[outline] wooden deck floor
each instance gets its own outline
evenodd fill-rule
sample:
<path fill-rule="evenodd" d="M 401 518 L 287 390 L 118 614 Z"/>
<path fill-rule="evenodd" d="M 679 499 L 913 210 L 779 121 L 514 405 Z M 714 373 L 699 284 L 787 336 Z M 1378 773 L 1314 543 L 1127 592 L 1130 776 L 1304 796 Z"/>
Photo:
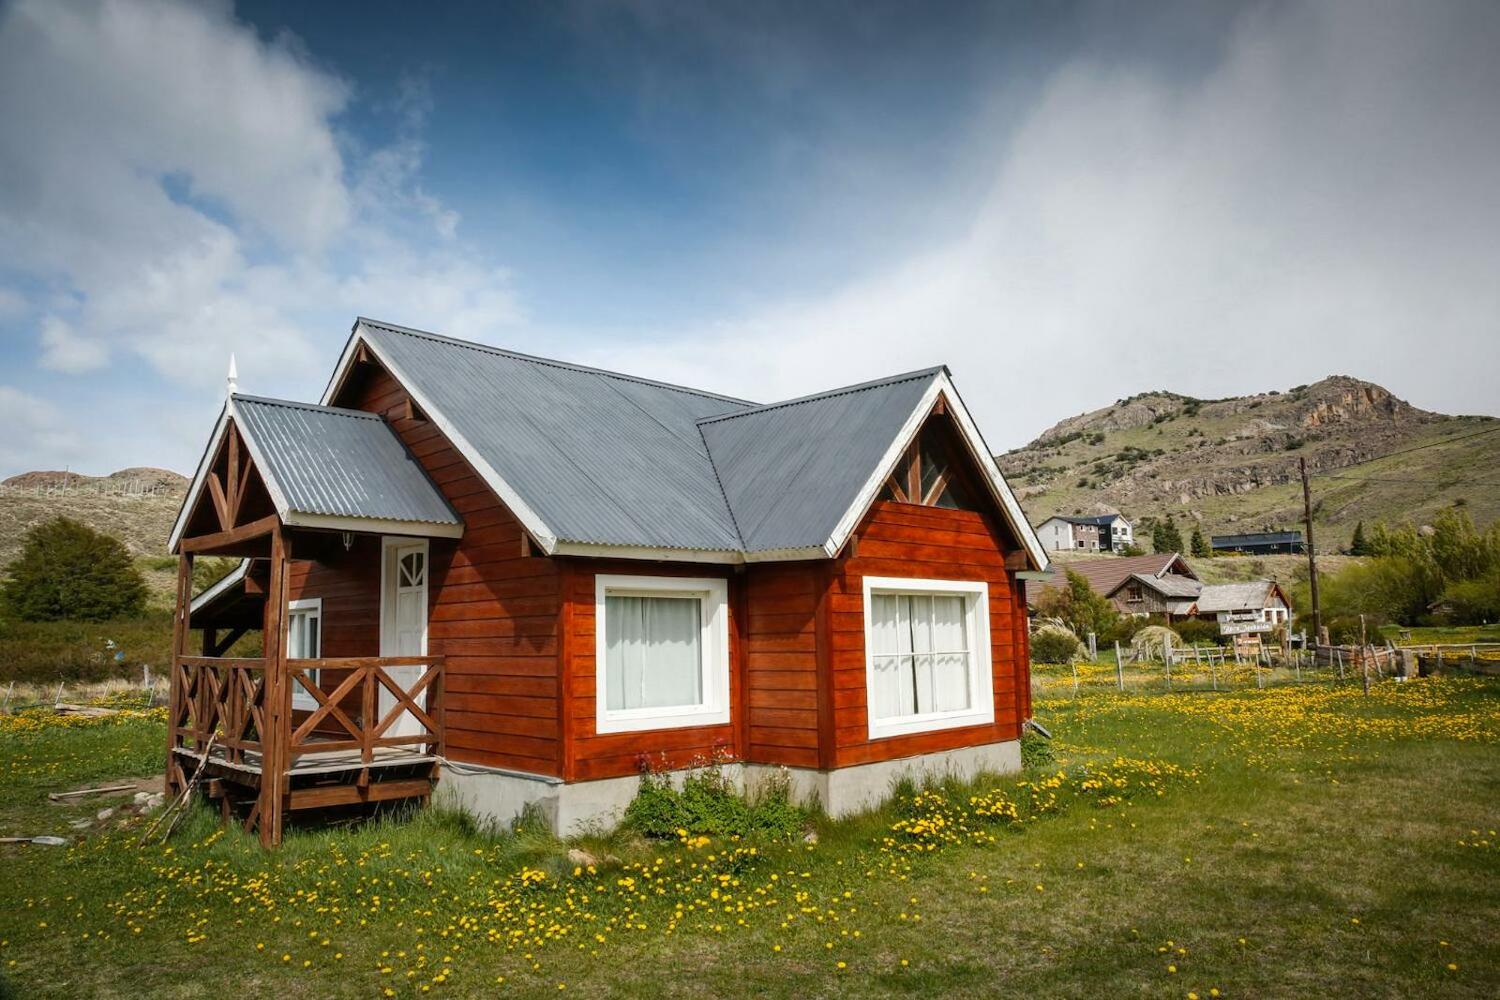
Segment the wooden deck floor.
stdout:
<path fill-rule="evenodd" d="M 341 772 L 356 772 L 368 767 L 373 769 L 434 764 L 439 760 L 436 756 L 400 747 L 384 747 L 374 749 L 372 762 L 365 764 L 358 749 L 310 752 L 298 756 L 286 772 L 292 777 L 335 774 Z M 231 761 L 225 748 L 216 747 L 212 750 L 210 765 L 215 770 L 226 769 L 256 775 L 261 773 L 261 754 L 247 750 L 242 761 Z M 201 752 L 179 747 L 174 752 L 197 763 L 204 759 Z"/>

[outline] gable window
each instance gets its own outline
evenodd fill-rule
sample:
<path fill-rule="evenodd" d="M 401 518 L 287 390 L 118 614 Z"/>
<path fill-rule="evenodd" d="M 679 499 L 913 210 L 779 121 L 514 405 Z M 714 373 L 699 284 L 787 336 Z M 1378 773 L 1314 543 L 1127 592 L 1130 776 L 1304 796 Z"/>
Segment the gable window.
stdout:
<path fill-rule="evenodd" d="M 951 509 L 971 510 L 975 508 L 960 468 L 950 452 L 938 427 L 928 423 L 897 462 L 896 468 L 887 479 L 877 499 Z"/>
<path fill-rule="evenodd" d="M 994 720 L 988 614 L 988 584 L 982 581 L 953 581 L 866 577 L 864 581 L 865 635 L 867 677 L 868 731 L 871 739 L 989 723 Z"/>
<path fill-rule="evenodd" d="M 597 575 L 596 580 L 596 730 L 607 733 L 721 724 L 729 722 L 729 679 L 727 581 L 717 578 L 646 577 Z"/>
<path fill-rule="evenodd" d="M 287 615 L 287 638 L 286 654 L 288 659 L 313 659 L 321 657 L 321 598 L 289 601 Z M 306 690 L 300 682 L 292 681 L 292 705 L 294 709 L 312 711 L 317 709 L 318 704 L 313 695 Z M 320 684 L 319 669 L 304 671 L 315 686 Z"/>

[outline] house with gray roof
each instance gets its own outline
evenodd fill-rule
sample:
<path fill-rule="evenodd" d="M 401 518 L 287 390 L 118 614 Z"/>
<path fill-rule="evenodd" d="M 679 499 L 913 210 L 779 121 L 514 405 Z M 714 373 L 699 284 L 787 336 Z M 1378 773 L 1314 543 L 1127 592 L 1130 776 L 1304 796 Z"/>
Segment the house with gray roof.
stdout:
<path fill-rule="evenodd" d="M 643 772 L 724 760 L 748 781 L 766 769 L 788 767 L 800 792 L 836 814 L 875 805 L 898 773 L 1017 768 L 1020 728 L 1030 714 L 1024 576 L 1047 570 L 1047 559 L 946 368 L 938 365 L 769 404 L 545 358 L 363 318 L 357 321 L 318 403 L 266 399 L 231 390 L 217 418 L 169 542 L 183 560 L 174 656 L 168 784 L 180 791 L 198 771 L 212 776 L 222 809 L 276 844 L 287 812 L 429 796 L 439 781 L 466 808 L 503 821 L 534 807 L 563 832 L 619 814 Z M 235 571 L 193 597 L 191 561 L 209 555 L 239 556 Z M 261 657 L 232 655 L 248 632 L 261 634 Z"/>

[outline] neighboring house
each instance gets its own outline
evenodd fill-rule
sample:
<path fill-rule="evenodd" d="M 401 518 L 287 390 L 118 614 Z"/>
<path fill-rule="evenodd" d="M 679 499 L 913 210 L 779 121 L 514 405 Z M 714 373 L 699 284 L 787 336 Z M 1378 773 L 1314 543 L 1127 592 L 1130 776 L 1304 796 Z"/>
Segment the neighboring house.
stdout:
<path fill-rule="evenodd" d="M 1095 516 L 1053 516 L 1036 527 L 1036 532 L 1047 551 L 1121 551 L 1133 543 L 1133 531 L 1131 523 L 1118 513 Z"/>
<path fill-rule="evenodd" d="M 1157 578 L 1173 574 L 1197 581 L 1196 574 L 1179 553 L 1157 554 L 1153 553 L 1135 557 L 1114 557 L 1065 563 L 1056 561 L 1047 573 L 1039 578 L 1029 578 L 1026 583 L 1026 598 L 1029 605 L 1034 608 L 1039 597 L 1047 587 L 1066 587 L 1066 572 L 1071 571 L 1083 576 L 1097 593 L 1111 597 L 1128 578 L 1137 575 L 1150 578 Z"/>
<path fill-rule="evenodd" d="M 1177 573 L 1156 575 L 1133 573 L 1107 594 L 1121 613 L 1136 616 L 1163 614 L 1170 620 L 1191 617 L 1194 613 L 1194 607 L 1203 584 L 1195 578 Z"/>
<path fill-rule="evenodd" d="M 1298 531 L 1281 531 L 1218 536 L 1212 536 L 1211 545 L 1214 552 L 1230 552 L 1265 555 L 1276 554 L 1299 554 L 1304 552 L 1302 533 Z"/>
<path fill-rule="evenodd" d="M 1207 585 L 1202 588 L 1196 603 L 1195 616 L 1202 618 L 1214 617 L 1218 622 L 1221 634 L 1226 636 L 1269 632 L 1277 626 L 1290 623 L 1292 616 L 1290 600 L 1278 583 L 1268 580 L 1257 580 L 1248 582 Z"/>
<path fill-rule="evenodd" d="M 1213 619 L 1219 623 L 1221 635 L 1228 635 L 1270 632 L 1276 625 L 1289 623 L 1291 618 L 1290 600 L 1276 582 L 1267 580 L 1222 584 L 1204 584 L 1194 578 L 1174 573 L 1153 576 L 1137 573 L 1123 581 L 1108 595 L 1122 613 L 1137 615 L 1162 614 L 1170 621 L 1190 618 Z"/>
<path fill-rule="evenodd" d="M 170 537 L 181 554 L 169 722 L 168 789 L 181 790 L 200 763 L 223 809 L 277 844 L 287 810 L 428 796 L 436 783 L 472 811 L 504 821 L 532 805 L 561 833 L 615 818 L 635 794 L 642 768 L 683 768 L 715 758 L 747 784 L 771 769 L 788 768 L 796 789 L 837 816 L 878 803 L 899 774 L 1018 769 L 1021 726 L 1030 715 L 1026 616 L 1018 572 L 1046 570 L 1048 560 L 944 368 L 937 367 L 767 405 L 550 360 L 359 319 L 318 405 L 229 395 Z M 190 601 L 194 556 L 240 556 L 236 572 Z M 242 633 L 260 630 L 265 655 L 247 659 L 226 655 Z M 201 656 L 188 652 L 191 634 L 201 633 Z"/>

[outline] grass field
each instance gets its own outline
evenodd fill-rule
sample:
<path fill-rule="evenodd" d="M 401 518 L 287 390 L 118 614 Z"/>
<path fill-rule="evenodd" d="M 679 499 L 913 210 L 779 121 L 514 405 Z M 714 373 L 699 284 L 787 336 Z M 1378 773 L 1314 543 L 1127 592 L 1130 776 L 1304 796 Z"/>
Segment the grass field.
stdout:
<path fill-rule="evenodd" d="M 878 996 L 1486 996 L 1500 989 L 1500 686 L 1457 678 L 1382 685 L 1366 700 L 1356 686 L 1308 685 L 1224 693 L 1097 695 L 1037 702 L 1036 713 L 1056 734 L 1056 760 L 977 786 L 902 791 L 886 811 L 846 823 L 818 823 L 818 843 L 646 842 L 622 833 L 582 844 L 597 855 L 619 857 L 592 870 L 567 860 L 566 847 L 537 832 L 494 836 L 441 811 L 349 829 L 295 831 L 277 856 L 197 815 L 166 847 L 134 848 L 135 828 L 110 825 L 67 848 L 0 846 L 0 994 L 50 997 L 150 995 L 407 996 L 429 995 Z M 55 807 L 46 791 L 156 770 L 164 740 L 155 716 L 55 724 L 43 716 L 0 718 L 0 833 L 69 833 L 68 822 L 107 803 Z"/>

